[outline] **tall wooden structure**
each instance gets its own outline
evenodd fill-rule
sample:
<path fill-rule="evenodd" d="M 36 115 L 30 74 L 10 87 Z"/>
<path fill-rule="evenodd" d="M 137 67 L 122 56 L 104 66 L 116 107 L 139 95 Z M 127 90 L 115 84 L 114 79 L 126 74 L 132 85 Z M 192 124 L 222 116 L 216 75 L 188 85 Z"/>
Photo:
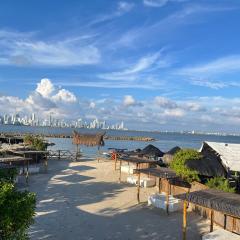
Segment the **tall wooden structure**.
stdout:
<path fill-rule="evenodd" d="M 98 148 L 98 153 L 99 155 L 100 147 L 103 146 L 104 146 L 104 135 L 107 133 L 105 132 L 93 134 L 86 134 L 78 133 L 77 131 L 73 131 L 73 144 L 75 144 L 77 148 L 76 156 L 76 160 L 78 159 L 79 153 L 80 152 L 79 145 L 84 145 L 89 147 L 93 147 L 97 146 Z M 99 161 L 99 158 L 98 159 Z"/>

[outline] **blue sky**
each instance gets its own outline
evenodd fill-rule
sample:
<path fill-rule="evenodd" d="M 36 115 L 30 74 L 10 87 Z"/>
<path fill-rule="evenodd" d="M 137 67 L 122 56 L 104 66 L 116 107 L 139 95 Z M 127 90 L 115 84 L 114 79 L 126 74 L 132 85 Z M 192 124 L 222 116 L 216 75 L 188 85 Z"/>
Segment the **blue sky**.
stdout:
<path fill-rule="evenodd" d="M 115 0 L 69 1 L 26 1 L 8 1 L 0 2 L 0 102 L 1 112 L 13 113 L 17 112 L 26 113 L 36 112 L 45 117 L 51 112 L 56 117 L 90 119 L 96 117 L 112 122 L 124 120 L 129 128 L 155 130 L 194 130 L 239 132 L 240 116 L 240 33 L 239 29 L 240 15 L 240 2 L 236 0 L 204 0 L 151 0 L 119 1 Z"/>

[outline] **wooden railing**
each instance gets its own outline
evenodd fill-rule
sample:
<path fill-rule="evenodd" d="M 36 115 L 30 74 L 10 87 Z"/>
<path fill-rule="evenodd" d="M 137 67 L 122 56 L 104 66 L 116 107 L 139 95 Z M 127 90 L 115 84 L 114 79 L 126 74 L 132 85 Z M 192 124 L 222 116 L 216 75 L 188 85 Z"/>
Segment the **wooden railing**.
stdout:
<path fill-rule="evenodd" d="M 76 160 L 81 156 L 81 152 L 78 152 L 78 153 L 74 151 L 66 150 L 49 150 L 49 158 L 52 159 L 63 160 L 61 159 L 68 160 Z"/>

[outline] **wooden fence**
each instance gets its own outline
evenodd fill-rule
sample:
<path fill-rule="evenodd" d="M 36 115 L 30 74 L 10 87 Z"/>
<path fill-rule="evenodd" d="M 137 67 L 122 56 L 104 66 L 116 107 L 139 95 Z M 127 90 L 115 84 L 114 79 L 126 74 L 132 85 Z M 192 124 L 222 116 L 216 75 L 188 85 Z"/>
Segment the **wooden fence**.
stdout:
<path fill-rule="evenodd" d="M 50 159 L 65 160 L 71 160 L 73 161 L 79 159 L 77 158 L 81 156 L 81 153 L 79 152 L 67 150 L 49 150 L 49 157 Z"/>

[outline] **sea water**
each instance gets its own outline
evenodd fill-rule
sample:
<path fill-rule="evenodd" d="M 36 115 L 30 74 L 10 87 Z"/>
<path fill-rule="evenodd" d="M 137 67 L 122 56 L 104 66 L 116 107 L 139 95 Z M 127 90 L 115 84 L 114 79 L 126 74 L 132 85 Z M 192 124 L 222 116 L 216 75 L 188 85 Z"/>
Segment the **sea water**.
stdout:
<path fill-rule="evenodd" d="M 162 151 L 165 152 L 172 148 L 176 146 L 183 148 L 192 148 L 199 149 L 203 141 L 210 141 L 230 143 L 240 143 L 240 136 L 224 136 L 210 135 L 198 134 L 176 133 L 153 132 L 137 131 L 126 131 L 110 130 L 106 130 L 106 135 L 117 136 L 132 136 L 151 137 L 157 140 L 152 142 L 137 141 L 115 140 L 105 140 L 105 146 L 101 148 L 101 151 L 106 151 L 110 148 L 125 148 L 129 150 L 133 150 L 138 148 L 142 149 L 149 144 L 152 144 L 157 147 Z M 66 128 L 37 127 L 23 126 L 4 125 L 0 125 L 0 133 L 8 132 L 17 133 L 21 133 L 44 134 L 42 135 L 52 134 L 71 135 L 74 130 L 79 131 L 83 133 L 95 133 L 96 131 L 101 132 L 105 130 L 80 129 Z M 48 149 L 54 150 L 76 150 L 76 147 L 72 143 L 72 138 L 46 138 L 51 142 L 56 144 Z M 81 149 L 85 154 L 92 155 L 97 152 L 97 147 L 88 147 L 82 146 Z"/>

